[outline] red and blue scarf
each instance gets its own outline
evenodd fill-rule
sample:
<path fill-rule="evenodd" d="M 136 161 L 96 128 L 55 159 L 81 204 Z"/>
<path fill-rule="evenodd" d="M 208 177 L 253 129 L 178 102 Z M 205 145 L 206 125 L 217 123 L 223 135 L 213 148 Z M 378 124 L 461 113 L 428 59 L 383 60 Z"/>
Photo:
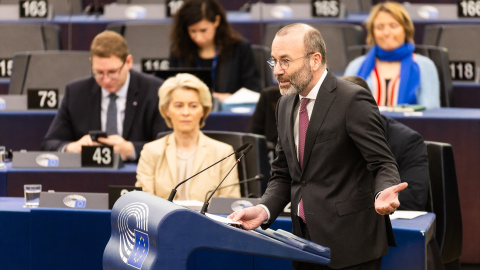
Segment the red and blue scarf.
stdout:
<path fill-rule="evenodd" d="M 365 59 L 360 68 L 357 75 L 365 79 L 370 75 L 375 66 L 375 59 L 377 58 L 383 61 L 401 61 L 400 78 L 400 84 L 398 88 L 398 93 L 397 104 L 417 104 L 417 100 L 416 91 L 420 84 L 420 72 L 418 64 L 413 59 L 413 52 L 415 48 L 413 43 L 409 42 L 392 51 L 386 51 L 375 45 L 370 50 L 367 54 Z"/>

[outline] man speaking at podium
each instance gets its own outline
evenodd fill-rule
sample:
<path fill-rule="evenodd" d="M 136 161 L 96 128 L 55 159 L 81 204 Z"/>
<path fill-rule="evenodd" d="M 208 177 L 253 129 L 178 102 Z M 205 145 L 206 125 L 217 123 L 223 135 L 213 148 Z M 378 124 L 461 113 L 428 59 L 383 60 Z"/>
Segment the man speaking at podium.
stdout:
<path fill-rule="evenodd" d="M 97 145 L 101 143 L 113 146 L 114 152 L 119 153 L 123 160 L 137 160 L 140 152 L 146 142 L 153 141 L 159 132 L 168 130 L 157 109 L 158 101 L 157 92 L 163 81 L 158 78 L 131 70 L 133 63 L 133 58 L 128 49 L 127 43 L 122 36 L 112 31 L 104 31 L 96 36 L 92 42 L 90 50 L 90 57 L 92 64 L 92 77 L 81 79 L 67 85 L 65 95 L 59 110 L 50 127 L 41 145 L 41 149 L 48 151 L 81 152 L 82 146 Z M 89 132 L 99 130 L 106 132 L 107 137 L 99 137 L 97 142 L 92 140 Z"/>
<path fill-rule="evenodd" d="M 261 225 L 266 228 L 275 220 L 287 203 L 291 201 L 293 233 L 331 248 L 331 263 L 327 266 L 308 263 L 294 262 L 294 269 L 381 269 L 381 257 L 388 253 L 388 244 L 394 245 L 393 232 L 388 215 L 399 207 L 398 192 L 406 188 L 407 183 L 401 183 L 396 163 L 387 145 L 379 112 L 371 93 L 357 85 L 336 78 L 334 74 L 326 70 L 326 47 L 320 32 L 306 24 L 292 24 L 278 31 L 273 42 L 270 64 L 278 81 L 282 96 L 279 101 L 276 112 L 278 135 L 276 150 L 277 157 L 272 164 L 272 176 L 259 205 L 232 213 L 229 217 L 236 221 L 240 221 L 244 229 L 253 229 Z"/>

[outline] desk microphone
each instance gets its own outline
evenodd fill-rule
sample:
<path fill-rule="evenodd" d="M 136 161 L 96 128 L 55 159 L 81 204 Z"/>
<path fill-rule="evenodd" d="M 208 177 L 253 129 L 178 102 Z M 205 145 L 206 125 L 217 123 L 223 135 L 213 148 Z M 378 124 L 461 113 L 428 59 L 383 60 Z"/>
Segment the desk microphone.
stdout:
<path fill-rule="evenodd" d="M 242 157 L 246 155 L 253 147 L 252 145 L 248 143 L 248 146 L 242 151 L 242 155 L 238 158 L 236 162 L 229 171 L 219 184 L 213 191 L 208 198 L 204 203 L 200 212 L 201 214 L 205 214 L 206 210 L 207 211 L 209 203 L 209 201 L 213 195 L 219 188 L 224 181 L 228 176 L 230 173 L 240 161 Z"/>
<path fill-rule="evenodd" d="M 244 149 L 252 145 L 249 143 L 245 143 L 238 148 L 232 153 L 218 161 L 204 169 L 192 176 L 182 181 L 175 186 L 175 188 L 173 188 L 169 196 L 168 201 L 173 201 L 177 191 L 177 188 L 181 185 L 199 174 L 205 171 L 211 167 L 226 159 L 232 155 L 240 152 L 244 153 Z"/>
<path fill-rule="evenodd" d="M 262 174 L 257 174 L 255 177 L 239 181 L 236 183 L 235 183 L 220 187 L 217 189 L 220 190 L 229 187 L 246 183 L 253 181 L 259 181 L 264 179 L 264 175 Z M 216 189 L 212 189 L 207 192 L 205 196 L 205 201 L 206 201 L 209 194 L 215 190 Z"/>

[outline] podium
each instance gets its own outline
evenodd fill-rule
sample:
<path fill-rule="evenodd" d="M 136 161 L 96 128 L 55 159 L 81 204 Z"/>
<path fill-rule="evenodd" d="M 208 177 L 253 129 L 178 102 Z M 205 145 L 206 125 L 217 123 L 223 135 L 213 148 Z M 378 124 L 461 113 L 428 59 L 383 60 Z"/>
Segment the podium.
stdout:
<path fill-rule="evenodd" d="M 132 269 L 132 267 L 140 269 L 186 269 L 189 255 L 197 249 L 211 249 L 291 260 L 311 262 L 325 265 L 330 263 L 330 251 L 327 247 L 322 255 L 315 254 L 255 232 L 243 230 L 221 223 L 199 213 L 145 192 L 134 191 L 121 196 L 114 206 L 111 213 L 111 235 L 103 254 L 103 269 Z"/>

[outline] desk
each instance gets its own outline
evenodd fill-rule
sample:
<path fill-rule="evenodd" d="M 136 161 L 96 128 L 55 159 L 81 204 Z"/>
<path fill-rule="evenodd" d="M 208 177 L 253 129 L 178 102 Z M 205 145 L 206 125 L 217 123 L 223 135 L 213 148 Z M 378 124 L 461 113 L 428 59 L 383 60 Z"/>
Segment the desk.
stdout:
<path fill-rule="evenodd" d="M 477 193 L 480 188 L 480 109 L 447 108 L 424 111 L 421 116 L 408 116 L 401 113 L 385 113 L 389 116 L 392 117 L 417 131 L 423 136 L 425 140 L 450 143 L 452 145 L 455 159 L 457 177 L 462 215 L 463 229 L 463 239 L 461 263 L 472 263 L 476 264 L 480 263 L 480 248 L 478 244 L 480 241 L 480 231 L 478 228 L 480 220 L 480 198 Z"/>
<path fill-rule="evenodd" d="M 444 108 L 425 111 L 418 116 L 407 116 L 401 113 L 385 113 L 417 131 L 427 140 L 443 142 L 452 144 L 455 157 L 460 199 L 462 209 L 464 237 L 463 242 L 463 253 L 461 259 L 461 263 L 480 263 L 480 246 L 480 233 L 478 229 L 480 218 L 480 198 L 475 192 L 480 189 L 480 141 L 480 109 Z M 20 150 L 18 149 L 38 150 L 40 143 L 54 116 L 55 112 L 36 113 L 28 112 L 16 113 L 0 112 L 0 126 L 2 130 L 0 134 L 0 145 L 6 145 L 8 149 Z M 237 131 L 244 132 L 248 130 L 251 114 L 238 114 L 219 112 L 214 112 L 207 119 L 205 129 Z M 50 116 L 50 121 L 45 119 Z M 17 193 L 17 197 L 22 195 Z"/>
<path fill-rule="evenodd" d="M 7 232 L 1 240 L 0 251 L 0 269 L 14 269 L 18 270 L 37 269 L 102 269 L 102 260 L 103 250 L 110 237 L 110 210 L 75 210 L 48 208 L 26 209 L 22 207 L 24 198 L 0 198 L 0 220 L 6 220 L 10 222 L 0 222 L 0 231 Z M 433 230 L 434 214 L 427 215 L 413 220 L 396 220 L 392 222 L 397 240 L 398 247 L 392 248 L 390 254 L 383 258 L 383 269 L 393 270 L 400 269 L 425 269 L 425 247 Z M 225 269 L 228 264 L 228 269 L 279 269 L 292 269 L 290 261 L 208 250 L 199 250 L 191 254 L 188 263 L 188 269 Z M 279 218 L 273 225 L 273 229 L 281 228 L 291 231 L 291 221 L 287 218 Z"/>

